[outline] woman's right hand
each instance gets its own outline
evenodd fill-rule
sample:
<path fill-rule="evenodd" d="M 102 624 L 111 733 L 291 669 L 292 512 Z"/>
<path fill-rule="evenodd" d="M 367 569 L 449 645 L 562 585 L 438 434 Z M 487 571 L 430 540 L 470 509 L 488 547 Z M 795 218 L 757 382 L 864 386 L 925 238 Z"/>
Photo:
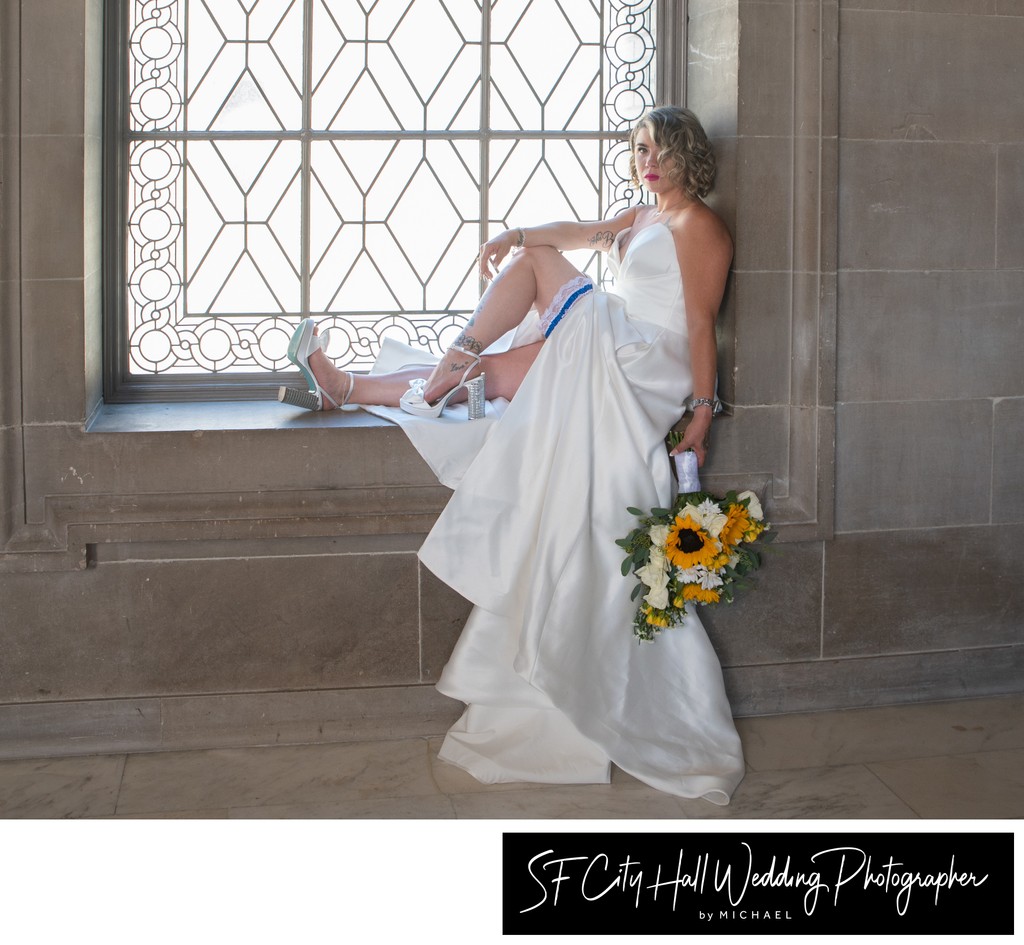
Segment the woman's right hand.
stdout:
<path fill-rule="evenodd" d="M 517 244 L 519 239 L 519 230 L 506 230 L 480 246 L 479 265 L 481 277 L 488 282 L 497 275 L 499 264 Z"/>

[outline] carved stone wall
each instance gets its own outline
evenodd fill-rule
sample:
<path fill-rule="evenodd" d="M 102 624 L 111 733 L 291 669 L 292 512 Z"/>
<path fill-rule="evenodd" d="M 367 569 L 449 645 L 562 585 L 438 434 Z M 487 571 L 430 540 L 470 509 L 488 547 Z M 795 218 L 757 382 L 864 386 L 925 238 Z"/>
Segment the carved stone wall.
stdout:
<path fill-rule="evenodd" d="M 914 0 L 690 0 L 689 98 L 718 141 L 723 160 L 717 201 L 736 235 L 737 257 L 722 323 L 723 389 L 733 411 L 718 423 L 707 483 L 761 487 L 782 538 L 749 597 L 707 619 L 738 715 L 1004 693 L 1022 687 L 1021 594 L 1011 565 L 1024 538 L 1024 510 L 1017 447 L 1024 424 L 1024 384 L 1015 352 L 1022 321 L 1024 154 L 1013 79 L 1024 34 L 1024 12 L 1007 0 L 988 0 L 980 13 L 963 14 Z M 100 403 L 101 0 L 20 0 L 0 9 L 0 756 L 366 737 L 385 731 L 442 731 L 459 709 L 432 689 L 469 607 L 419 567 L 414 552 L 447 498 L 400 432 L 364 415 L 285 417 L 274 403 L 106 406 Z"/>

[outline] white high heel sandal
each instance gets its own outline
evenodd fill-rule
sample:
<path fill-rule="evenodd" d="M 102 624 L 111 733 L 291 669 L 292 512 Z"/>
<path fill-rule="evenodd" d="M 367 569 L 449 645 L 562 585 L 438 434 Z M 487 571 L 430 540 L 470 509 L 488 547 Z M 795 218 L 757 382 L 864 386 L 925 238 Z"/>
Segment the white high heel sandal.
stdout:
<path fill-rule="evenodd" d="M 460 390 L 466 388 L 468 395 L 468 411 L 470 420 L 481 419 L 485 413 L 485 377 L 483 373 L 470 380 L 466 379 L 468 375 L 481 361 L 481 357 L 453 344 L 448 350 L 454 350 L 473 359 L 463 373 L 459 383 L 431 406 L 422 395 L 428 379 L 419 378 L 410 381 L 409 389 L 400 399 L 400 408 L 411 415 L 434 418 L 439 417 L 451 398 Z"/>
<path fill-rule="evenodd" d="M 340 404 L 318 384 L 308 362 L 311 354 L 318 350 L 326 350 L 326 336 L 319 336 L 314 332 L 315 324 L 311 317 L 302 320 L 294 332 L 288 346 L 287 356 L 301 371 L 310 389 L 305 390 L 284 386 L 279 388 L 278 401 L 313 411 L 325 410 L 324 401 L 328 401 L 333 408 L 350 411 L 356 409 L 356 405 L 347 405 L 354 386 L 354 376 L 348 372 L 348 388 Z"/>

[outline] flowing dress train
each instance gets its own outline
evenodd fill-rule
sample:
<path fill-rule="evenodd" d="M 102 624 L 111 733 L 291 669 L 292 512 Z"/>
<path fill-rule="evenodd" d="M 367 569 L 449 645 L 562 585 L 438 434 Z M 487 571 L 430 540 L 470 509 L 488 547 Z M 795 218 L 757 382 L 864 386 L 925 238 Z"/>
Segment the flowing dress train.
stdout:
<path fill-rule="evenodd" d="M 683 412 L 692 384 L 681 279 L 671 232 L 660 223 L 637 230 L 621 258 L 616 243 L 608 257 L 616 277 L 614 292 L 592 291 L 579 296 L 553 330 L 512 401 L 489 404 L 488 418 L 471 423 L 426 421 L 386 409 L 370 408 L 401 423 L 417 448 L 454 495 L 419 551 L 425 566 L 476 606 L 436 687 L 468 707 L 446 737 L 439 757 L 465 768 L 481 782 L 524 781 L 559 783 L 608 782 L 611 762 L 660 791 L 727 804 L 745 769 L 717 658 L 696 615 L 641 645 L 632 635 L 634 581 L 621 576 L 622 549 L 614 543 L 636 525 L 626 506 L 646 508 L 671 504 L 674 485 L 663 437 Z M 535 314 L 510 343 L 535 340 Z"/>

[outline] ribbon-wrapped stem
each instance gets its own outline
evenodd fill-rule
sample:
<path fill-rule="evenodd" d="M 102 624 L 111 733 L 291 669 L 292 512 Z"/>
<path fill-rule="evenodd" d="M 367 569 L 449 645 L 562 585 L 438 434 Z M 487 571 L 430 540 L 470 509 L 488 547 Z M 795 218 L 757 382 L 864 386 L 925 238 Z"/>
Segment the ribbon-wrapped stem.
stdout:
<path fill-rule="evenodd" d="M 672 456 L 678 483 L 678 493 L 683 494 L 701 491 L 698 473 L 697 454 L 690 449 Z"/>

